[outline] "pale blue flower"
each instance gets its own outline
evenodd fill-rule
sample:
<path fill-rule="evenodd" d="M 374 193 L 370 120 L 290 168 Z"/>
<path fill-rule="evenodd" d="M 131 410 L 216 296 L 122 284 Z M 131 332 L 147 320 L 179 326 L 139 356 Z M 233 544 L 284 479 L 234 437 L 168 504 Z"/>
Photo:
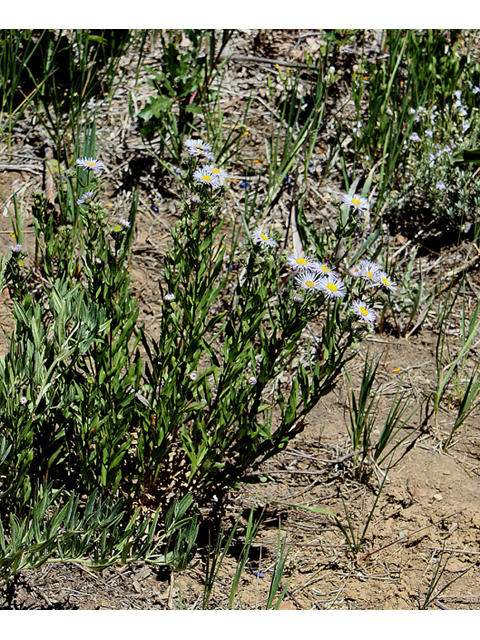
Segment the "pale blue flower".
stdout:
<path fill-rule="evenodd" d="M 92 170 L 96 173 L 101 173 L 105 168 L 105 164 L 101 161 L 92 157 L 83 157 L 85 158 L 80 158 L 76 160 L 76 165 L 83 168 L 88 170 Z"/>
<path fill-rule="evenodd" d="M 217 175 L 213 174 L 211 170 L 207 168 L 199 168 L 194 172 L 193 177 L 197 183 L 211 186 L 214 190 L 221 187 L 219 179 Z"/>
<path fill-rule="evenodd" d="M 259 244 L 263 247 L 273 247 L 277 246 L 277 242 L 264 233 L 257 227 L 254 230 L 251 235 L 252 239 L 255 244 Z"/>
<path fill-rule="evenodd" d="M 373 324 L 376 319 L 376 315 L 372 308 L 362 301 L 358 300 L 354 301 L 351 308 L 362 320 L 369 324 Z"/>

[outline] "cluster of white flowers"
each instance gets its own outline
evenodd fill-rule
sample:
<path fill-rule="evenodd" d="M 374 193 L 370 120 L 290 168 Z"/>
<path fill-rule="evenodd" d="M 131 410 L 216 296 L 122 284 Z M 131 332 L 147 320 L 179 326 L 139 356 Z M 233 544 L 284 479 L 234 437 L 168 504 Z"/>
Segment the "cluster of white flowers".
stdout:
<path fill-rule="evenodd" d="M 310 259 L 306 256 L 298 253 L 293 253 L 287 257 L 287 265 L 296 271 L 295 280 L 298 287 L 310 292 L 320 292 L 330 299 L 343 298 L 347 292 L 346 285 L 335 268 L 325 262 Z M 362 279 L 367 282 L 370 287 L 383 287 L 389 291 L 396 291 L 397 285 L 378 263 L 368 260 L 362 260 L 359 264 L 353 265 L 349 271 L 350 276 Z M 362 300 L 357 300 L 352 303 L 351 309 L 358 317 L 371 326 L 376 318 L 375 311 Z M 357 196 L 343 195 L 342 201 L 360 211 L 367 211 L 370 207 L 367 199 Z M 267 244 L 268 237 L 266 235 L 262 243 Z M 260 232 L 257 228 L 254 232 L 256 236 Z M 303 298 L 297 298 L 300 302 Z"/>
<path fill-rule="evenodd" d="M 203 157 L 210 161 L 214 160 L 214 155 L 211 149 L 210 143 L 207 143 L 200 139 L 189 139 L 184 142 L 184 146 L 185 146 L 189 154 L 194 157 Z"/>
<path fill-rule="evenodd" d="M 330 299 L 343 298 L 347 292 L 346 285 L 335 268 L 326 262 L 310 259 L 303 254 L 293 253 L 287 257 L 287 266 L 295 271 L 295 280 L 297 287 L 311 293 L 320 292 Z M 363 259 L 360 263 L 351 267 L 348 273 L 355 278 L 360 278 L 368 282 L 370 287 L 377 287 L 381 286 L 390 291 L 396 291 L 397 285 L 378 263 Z M 375 312 L 362 300 L 356 300 L 352 305 L 351 310 L 364 321 L 371 326 L 376 318 Z M 353 196 L 344 193 L 342 197 L 342 202 L 350 206 L 356 211 L 365 212 L 369 211 L 370 205 L 368 200 L 357 195 Z M 277 242 L 257 226 L 251 234 L 253 242 L 265 248 L 277 247 Z M 302 302 L 304 298 L 295 294 L 294 302 Z"/>
<path fill-rule="evenodd" d="M 227 171 L 213 164 L 208 164 L 199 168 L 194 172 L 193 177 L 196 183 L 210 186 L 214 189 L 217 189 L 224 185 L 228 177 Z M 184 143 L 189 155 L 198 158 L 203 158 L 210 162 L 215 162 L 215 158 L 211 149 L 211 145 L 199 139 L 187 139 Z"/>
<path fill-rule="evenodd" d="M 297 273 L 295 278 L 297 285 L 301 288 L 311 292 L 317 291 L 321 292 L 328 298 L 343 298 L 346 294 L 346 285 L 335 270 L 327 264 L 309 260 L 296 254 L 292 254 L 287 260 L 287 264 L 296 269 Z M 349 272 L 351 276 L 361 278 L 368 282 L 373 286 L 382 286 L 391 291 L 395 291 L 397 285 L 378 264 L 364 259 L 360 264 L 353 266 Z M 357 300 L 352 303 L 352 311 L 368 324 L 372 325 L 376 318 L 375 311 L 362 300 Z"/>
<path fill-rule="evenodd" d="M 297 283 L 300 287 L 309 291 L 320 291 L 328 298 L 342 298 L 346 293 L 346 289 L 345 285 L 339 276 L 332 270 L 329 275 L 323 275 L 322 273 L 312 270 L 313 263 L 309 263 L 308 267 L 299 269 L 295 279 Z"/>
<path fill-rule="evenodd" d="M 371 284 L 371 286 L 382 286 L 391 291 L 396 291 L 397 287 L 397 283 L 393 281 L 387 273 L 383 270 L 379 264 L 368 260 L 362 260 L 359 264 L 351 267 L 349 271 L 350 275 L 356 278 L 361 278 Z"/>

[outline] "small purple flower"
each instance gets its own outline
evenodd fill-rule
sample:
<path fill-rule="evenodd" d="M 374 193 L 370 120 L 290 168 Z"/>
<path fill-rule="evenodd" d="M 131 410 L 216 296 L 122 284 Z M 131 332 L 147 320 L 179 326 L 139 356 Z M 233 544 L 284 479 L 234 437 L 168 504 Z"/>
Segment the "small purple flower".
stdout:
<path fill-rule="evenodd" d="M 245 188 L 247 187 L 247 183 L 246 181 L 242 181 L 240 184 L 240 187 Z"/>
<path fill-rule="evenodd" d="M 257 571 L 253 573 L 255 574 L 254 575 L 259 578 L 264 578 L 264 575 L 262 571 Z"/>
<path fill-rule="evenodd" d="M 25 396 L 21 396 L 20 398 L 20 402 L 22 405 L 26 405 L 28 401 L 26 397 Z"/>
<path fill-rule="evenodd" d="M 153 205 L 152 206 L 151 208 L 154 213 L 158 213 L 159 212 L 159 208 L 157 206 Z"/>
<path fill-rule="evenodd" d="M 82 205 L 88 200 L 92 198 L 94 194 L 92 191 L 87 191 L 81 196 L 82 197 L 76 200 L 78 206 Z"/>

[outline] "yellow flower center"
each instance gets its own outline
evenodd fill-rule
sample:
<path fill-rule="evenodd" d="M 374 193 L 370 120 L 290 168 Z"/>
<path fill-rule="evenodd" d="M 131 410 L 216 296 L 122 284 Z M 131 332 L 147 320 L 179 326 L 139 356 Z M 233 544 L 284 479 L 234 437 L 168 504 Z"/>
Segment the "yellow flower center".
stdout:
<path fill-rule="evenodd" d="M 338 288 L 336 284 L 334 283 L 329 283 L 325 286 L 331 291 L 334 292 L 338 291 Z"/>
<path fill-rule="evenodd" d="M 314 288 L 315 285 L 314 282 L 307 280 L 305 283 L 306 286 L 312 288 Z"/>
<path fill-rule="evenodd" d="M 220 172 L 221 171 L 217 168 L 213 168 L 211 169 L 212 173 L 219 174 Z"/>
<path fill-rule="evenodd" d="M 374 274 L 373 273 L 372 271 L 367 271 L 366 274 L 368 278 L 372 278 Z"/>
<path fill-rule="evenodd" d="M 365 316 L 369 315 L 368 314 L 368 310 L 365 308 L 361 306 L 360 307 L 360 312 Z"/>
<path fill-rule="evenodd" d="M 308 264 L 308 261 L 302 258 L 297 258 L 296 262 L 300 265 L 304 265 Z"/>
<path fill-rule="evenodd" d="M 390 280 L 386 277 L 382 277 L 382 281 L 384 285 L 390 286 Z"/>
<path fill-rule="evenodd" d="M 328 273 L 332 270 L 329 267 L 322 265 L 321 268 L 323 272 Z"/>
<path fill-rule="evenodd" d="M 359 199 L 355 198 L 352 198 L 352 204 L 354 204 L 356 206 L 360 206 L 361 203 Z"/>
<path fill-rule="evenodd" d="M 95 165 L 95 161 L 88 161 L 87 159 L 86 164 L 92 167 L 96 166 Z"/>
<path fill-rule="evenodd" d="M 269 240 L 268 236 L 264 235 L 266 234 L 260 233 L 260 235 L 261 239 L 265 241 L 266 242 L 270 241 Z"/>
<path fill-rule="evenodd" d="M 211 176 L 208 175 L 204 175 L 202 176 L 205 181 L 207 181 L 211 180 Z"/>

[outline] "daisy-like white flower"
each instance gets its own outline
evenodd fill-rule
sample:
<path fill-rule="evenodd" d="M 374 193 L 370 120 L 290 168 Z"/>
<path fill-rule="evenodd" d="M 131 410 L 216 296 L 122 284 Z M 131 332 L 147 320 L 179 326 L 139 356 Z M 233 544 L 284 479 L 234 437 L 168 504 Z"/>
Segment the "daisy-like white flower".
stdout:
<path fill-rule="evenodd" d="M 346 293 L 346 289 L 344 284 L 341 279 L 335 277 L 329 276 L 320 280 L 319 287 L 322 292 L 329 298 L 336 298 L 343 297 Z"/>
<path fill-rule="evenodd" d="M 220 168 L 213 165 L 212 165 L 208 167 L 211 172 L 218 177 L 220 184 L 220 185 L 224 185 L 228 176 L 227 172 L 223 169 Z"/>
<path fill-rule="evenodd" d="M 367 199 L 357 195 L 351 196 L 348 194 L 343 194 L 342 199 L 343 203 L 353 207 L 353 210 L 355 211 L 360 210 L 362 213 L 370 209 L 370 205 Z"/>
<path fill-rule="evenodd" d="M 320 274 L 324 276 L 331 276 L 338 277 L 338 273 L 331 267 L 327 263 L 323 263 L 315 261 L 310 263 L 309 267 L 315 272 Z"/>
<path fill-rule="evenodd" d="M 76 165 L 83 168 L 88 170 L 92 170 L 96 173 L 101 173 L 105 168 L 105 164 L 101 161 L 92 157 L 83 157 L 85 158 L 80 158 L 76 160 Z"/>
<path fill-rule="evenodd" d="M 206 143 L 199 139 L 189 139 L 184 142 L 184 145 L 187 149 L 190 155 L 196 157 L 200 156 L 205 155 L 211 152 L 211 147 L 210 143 Z"/>
<path fill-rule="evenodd" d="M 130 228 L 130 222 L 125 219 L 126 218 L 122 218 L 124 217 L 120 218 L 119 223 L 123 226 L 127 228 Z"/>
<path fill-rule="evenodd" d="M 376 315 L 372 308 L 367 305 L 362 301 L 354 301 L 352 305 L 352 310 L 364 321 L 369 324 L 373 324 L 376 318 Z"/>
<path fill-rule="evenodd" d="M 273 247 L 277 246 L 277 242 L 264 233 L 257 227 L 254 230 L 251 235 L 252 239 L 255 244 L 260 244 L 263 248 L 268 246 Z"/>
<path fill-rule="evenodd" d="M 320 289 L 321 284 L 323 277 L 318 274 L 306 269 L 304 269 L 297 275 L 295 279 L 300 287 L 310 291 L 315 291 Z"/>
<path fill-rule="evenodd" d="M 199 139 L 188 139 L 184 142 L 184 146 L 188 148 L 198 148 L 198 149 L 202 148 L 204 143 L 203 140 Z"/>
<path fill-rule="evenodd" d="M 199 168 L 194 172 L 193 177 L 196 182 L 200 184 L 210 185 L 214 189 L 220 188 L 220 182 L 218 176 L 212 173 L 211 170 L 206 168 Z"/>
<path fill-rule="evenodd" d="M 296 253 L 294 253 L 287 258 L 287 263 L 291 268 L 298 269 L 305 269 L 309 268 L 311 264 L 307 258 L 303 257 Z"/>
<path fill-rule="evenodd" d="M 358 265 L 353 265 L 349 270 L 349 274 L 354 277 L 356 278 L 361 277 L 362 273 L 362 270 L 360 266 Z"/>
<path fill-rule="evenodd" d="M 387 273 L 383 271 L 378 271 L 375 276 L 375 278 L 379 284 L 392 291 L 395 291 L 397 288 L 397 283 L 393 281 Z"/>
<path fill-rule="evenodd" d="M 381 267 L 377 263 L 367 260 L 363 260 L 359 266 L 361 272 L 359 276 L 368 281 L 375 283 L 377 274 L 381 271 Z"/>

